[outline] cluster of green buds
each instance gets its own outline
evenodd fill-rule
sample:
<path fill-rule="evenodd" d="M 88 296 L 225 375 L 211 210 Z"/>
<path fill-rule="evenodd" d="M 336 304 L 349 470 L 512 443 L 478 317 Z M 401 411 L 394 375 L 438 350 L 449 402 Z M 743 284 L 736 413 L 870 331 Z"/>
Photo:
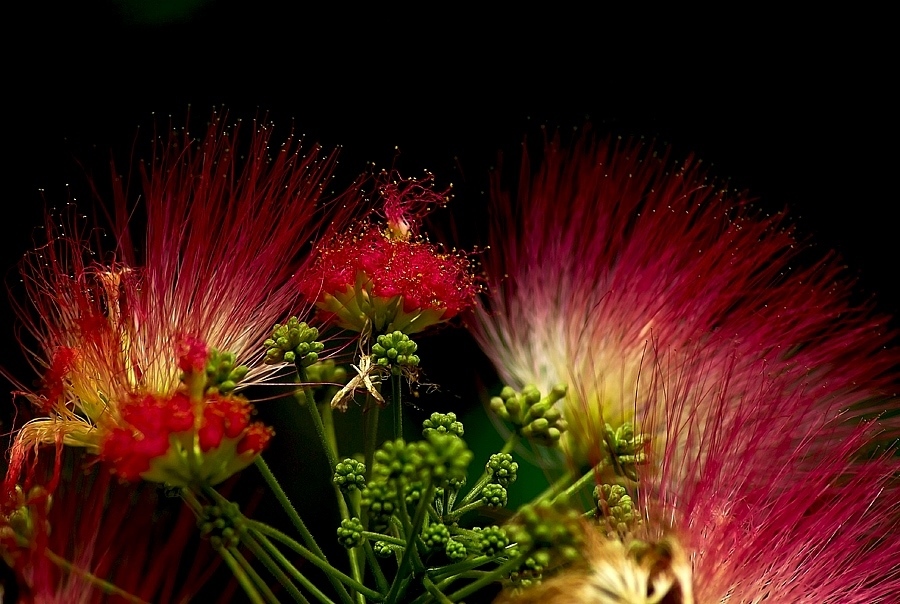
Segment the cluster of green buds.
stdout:
<path fill-rule="evenodd" d="M 595 514 L 607 524 L 607 534 L 610 538 L 615 537 L 623 539 L 634 531 L 635 527 L 641 523 L 641 518 L 631 497 L 623 486 L 619 485 L 601 484 L 593 489 L 593 496 L 597 506 Z"/>
<path fill-rule="evenodd" d="M 319 361 L 306 367 L 306 378 L 308 382 L 315 384 L 329 384 L 333 385 L 340 384 L 346 384 L 348 380 L 348 372 L 345 366 L 336 364 L 331 358 L 326 360 Z"/>
<path fill-rule="evenodd" d="M 462 423 L 458 421 L 456 414 L 451 412 L 445 414 L 436 412 L 431 414 L 430 418 L 423 421 L 423 436 L 427 438 L 432 434 L 449 434 L 461 438 L 464 434 L 464 428 Z"/>
<path fill-rule="evenodd" d="M 359 518 L 354 517 L 342 520 L 341 524 L 337 531 L 338 540 L 345 548 L 350 549 L 362 545 L 364 541 L 364 527 L 362 522 Z"/>
<path fill-rule="evenodd" d="M 393 375 L 401 375 L 404 371 L 412 373 L 421 361 L 415 353 L 417 349 L 417 344 L 401 331 L 394 332 L 378 336 L 371 350 L 371 355 L 376 365 L 389 368 Z"/>
<path fill-rule="evenodd" d="M 368 527 L 370 531 L 377 532 L 385 531 L 391 524 L 391 519 L 398 510 L 398 493 L 397 488 L 390 485 L 383 481 L 370 481 L 361 493 L 360 504 L 365 511 L 368 519 Z"/>
<path fill-rule="evenodd" d="M 543 573 L 580 559 L 584 537 L 584 529 L 579 512 L 573 508 L 544 502 L 540 502 L 536 504 L 523 506 L 512 520 L 506 526 L 506 533 L 516 545 L 513 555 L 524 556 L 523 564 L 511 579 L 515 581 L 524 577 L 537 578 Z"/>
<path fill-rule="evenodd" d="M 249 371 L 249 367 L 242 365 L 236 365 L 236 355 L 231 352 L 221 352 L 211 347 L 205 368 L 206 378 L 206 395 L 217 394 L 229 394 L 234 391 L 240 381 L 244 379 Z"/>
<path fill-rule="evenodd" d="M 322 343 L 317 341 L 319 334 L 318 329 L 300 321 L 297 317 L 293 316 L 284 324 L 276 324 L 273 329 L 271 337 L 265 340 L 264 345 L 266 349 L 265 364 L 292 363 L 300 367 L 308 367 L 318 362 L 318 353 L 322 351 L 324 347 Z"/>
<path fill-rule="evenodd" d="M 490 477 L 491 482 L 506 487 L 517 480 L 518 463 L 513 460 L 512 455 L 505 453 L 498 453 L 490 456 L 485 468 Z"/>
<path fill-rule="evenodd" d="M 468 449 L 464 441 L 452 435 L 435 433 L 429 435 L 426 440 L 410 443 L 406 443 L 402 438 L 387 442 L 374 454 L 373 480 L 382 480 L 393 484 L 402 478 L 408 485 L 420 481 L 429 481 L 436 486 L 444 486 L 452 481 L 464 481 L 469 463 L 473 455 Z"/>
<path fill-rule="evenodd" d="M 355 459 L 348 458 L 340 462 L 336 465 L 333 477 L 334 484 L 338 486 L 341 491 L 346 494 L 357 490 L 361 491 L 365 488 L 366 482 L 366 467 L 364 463 Z"/>
<path fill-rule="evenodd" d="M 557 385 L 544 397 L 535 386 L 528 385 L 519 392 L 508 386 L 504 387 L 499 396 L 492 397 L 490 403 L 491 409 L 502 419 L 514 425 L 519 435 L 538 444 L 546 446 L 556 446 L 567 427 L 566 421 L 562 418 L 560 409 L 555 405 L 566 395 L 567 387 L 563 385 Z"/>
<path fill-rule="evenodd" d="M 208 505 L 203 507 L 198 520 L 198 524 L 202 536 L 209 538 L 214 549 L 233 547 L 239 545 L 239 524 L 242 518 L 237 504 L 230 502 L 222 505 Z"/>
<path fill-rule="evenodd" d="M 644 448 L 649 444 L 650 439 L 642 434 L 636 434 L 632 423 L 626 422 L 614 430 L 609 424 L 605 424 L 605 431 L 604 446 L 610 456 L 617 474 L 625 476 L 634 481 L 639 481 L 637 466 L 646 464 L 648 460 Z"/>

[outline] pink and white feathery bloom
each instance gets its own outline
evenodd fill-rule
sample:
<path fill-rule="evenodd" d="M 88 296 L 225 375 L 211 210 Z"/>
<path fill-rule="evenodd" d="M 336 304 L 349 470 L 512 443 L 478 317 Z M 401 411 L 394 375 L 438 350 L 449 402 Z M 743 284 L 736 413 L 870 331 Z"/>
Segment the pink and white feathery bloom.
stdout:
<path fill-rule="evenodd" d="M 43 387 L 22 393 L 38 408 L 41 416 L 22 426 L 13 445 L 12 481 L 30 448 L 53 443 L 85 447 L 102 458 L 124 479 L 144 479 L 182 485 L 195 482 L 217 483 L 248 464 L 262 451 L 273 432 L 251 418 L 253 407 L 240 392 L 244 386 L 269 380 L 275 369 L 263 363 L 264 342 L 276 322 L 304 309 L 292 275 L 303 266 L 313 238 L 343 224 L 344 206 L 323 204 L 335 161 L 318 147 L 302 149 L 292 133 L 282 144 L 272 140 L 272 124 L 254 122 L 246 135 L 240 122 L 231 127 L 223 114 L 214 113 L 205 134 L 196 139 L 187 129 L 173 128 L 154 138 L 150 160 L 140 165 L 138 187 L 115 177 L 113 202 L 106 205 L 111 225 L 109 241 L 91 242 L 73 218 L 65 231 L 48 221 L 47 242 L 25 258 L 21 270 L 27 301 L 13 301 L 37 347 L 29 351 Z"/>
<path fill-rule="evenodd" d="M 650 143 L 580 136 L 568 149 L 555 138 L 545 142 L 537 169 L 526 154 L 514 192 L 494 177 L 491 252 L 483 258 L 488 289 L 471 322 L 472 331 L 506 383 L 518 389 L 532 383 L 546 393 L 558 383 L 570 386 L 560 406 L 569 427 L 561 442 L 572 465 L 589 468 L 603 457 L 608 429 L 628 424 L 651 440 L 635 499 L 653 539 L 675 534 L 692 564 L 694 594 L 699 602 L 813 601 L 874 602 L 897 586 L 897 458 L 877 449 L 897 434 L 895 424 L 865 421 L 894 402 L 898 357 L 886 319 L 850 302 L 852 286 L 832 255 L 806 266 L 803 249 L 780 213 L 770 217 L 709 179 L 695 158 L 678 164 Z"/>
<path fill-rule="evenodd" d="M 546 393 L 557 383 L 572 384 L 563 405 L 569 422 L 568 447 L 591 448 L 599 427 L 634 422 L 646 433 L 658 419 L 644 417 L 651 394 L 658 394 L 660 366 L 668 380 L 703 380 L 710 386 L 703 394 L 712 404 L 717 390 L 726 380 L 734 400 L 756 389 L 761 375 L 777 377 L 797 394 L 794 405 L 819 409 L 817 421 L 826 421 L 845 411 L 854 417 L 873 411 L 896 392 L 892 374 L 898 354 L 882 350 L 891 338 L 885 318 L 849 304 L 850 287 L 837 260 L 828 256 L 809 268 L 796 264 L 804 246 L 798 243 L 782 215 L 768 216 L 709 180 L 697 159 L 676 163 L 647 143 L 582 137 L 567 150 L 556 139 L 545 143 L 540 166 L 532 173 L 530 156 L 524 158 L 515 193 L 505 189 L 498 175 L 493 182 L 493 230 L 490 252 L 483 257 L 488 290 L 469 325 L 506 384 L 519 388 L 532 383 Z M 772 412 L 792 413 L 780 400 L 772 400 Z M 723 363 L 710 361 L 730 357 L 726 373 Z"/>

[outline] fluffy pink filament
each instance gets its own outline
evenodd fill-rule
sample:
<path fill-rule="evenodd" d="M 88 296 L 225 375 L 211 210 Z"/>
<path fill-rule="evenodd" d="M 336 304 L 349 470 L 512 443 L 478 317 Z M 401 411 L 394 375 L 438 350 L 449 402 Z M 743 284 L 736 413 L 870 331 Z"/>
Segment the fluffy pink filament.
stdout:
<path fill-rule="evenodd" d="M 335 157 L 316 148 L 302 149 L 292 132 L 282 143 L 273 139 L 271 123 L 254 122 L 247 134 L 240 122 L 230 127 L 224 114 L 214 113 L 205 133 L 197 139 L 184 128 L 172 128 L 154 138 L 149 161 L 140 164 L 138 179 L 114 178 L 112 203 L 99 206 L 108 210 L 109 231 L 98 228 L 96 243 L 88 236 L 73 209 L 68 217 L 48 219 L 47 241 L 23 260 L 22 273 L 27 303 L 16 302 L 18 313 L 39 347 L 30 354 L 35 367 L 43 379 L 43 388 L 23 391 L 47 417 L 26 425 L 18 437 L 31 443 L 61 441 L 97 450 L 105 435 L 117 429 L 131 430 L 125 409 L 150 397 L 170 398 L 181 386 L 182 371 L 202 369 L 209 348 L 235 353 L 238 363 L 252 367 L 244 383 L 264 381 L 275 369 L 262 364 L 263 344 L 275 322 L 306 309 L 292 276 L 306 263 L 313 239 L 347 224 L 353 205 L 329 202 L 324 194 L 334 167 Z M 260 444 L 263 433 L 255 429 L 252 442 Z"/>
<path fill-rule="evenodd" d="M 709 179 L 697 159 L 676 163 L 663 151 L 641 141 L 603 140 L 584 134 L 566 149 L 557 138 L 546 141 L 536 170 L 526 153 L 516 189 L 511 193 L 496 176 L 492 192 L 494 213 L 491 248 L 484 260 L 488 290 L 470 326 L 504 381 L 517 388 L 532 383 L 546 390 L 560 382 L 571 386 L 562 408 L 571 427 L 568 451 L 579 465 L 601 448 L 602 425 L 632 421 L 654 440 L 640 486 L 640 503 L 651 526 L 681 535 L 694 560 L 695 586 L 701 602 L 739 601 L 876 602 L 899 586 L 896 567 L 898 516 L 894 487 L 899 464 L 890 456 L 864 463 L 858 460 L 897 433 L 895 425 L 861 426 L 860 419 L 877 413 L 896 392 L 897 349 L 885 349 L 892 336 L 883 317 L 849 302 L 852 287 L 833 255 L 807 265 L 800 245 L 781 214 L 769 217 Z M 709 529 L 719 516 L 724 530 Z"/>

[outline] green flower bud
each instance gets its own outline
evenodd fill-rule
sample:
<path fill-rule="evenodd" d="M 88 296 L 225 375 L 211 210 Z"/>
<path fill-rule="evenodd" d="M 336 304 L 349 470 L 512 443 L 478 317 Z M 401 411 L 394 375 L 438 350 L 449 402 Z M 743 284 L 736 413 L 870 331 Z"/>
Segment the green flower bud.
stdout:
<path fill-rule="evenodd" d="M 345 548 L 350 549 L 362 545 L 364 539 L 362 533 L 364 529 L 362 523 L 359 518 L 354 517 L 348 519 L 342 520 L 341 524 L 337 531 L 338 540 Z"/>
<path fill-rule="evenodd" d="M 309 367 L 318 361 L 318 353 L 324 349 L 324 345 L 316 340 L 319 334 L 317 329 L 309 326 L 295 317 L 290 317 L 286 325 L 276 324 L 273 329 L 272 336 L 263 343 L 266 348 L 265 364 L 276 364 L 284 362 L 299 364 L 305 367 Z"/>
<path fill-rule="evenodd" d="M 376 532 L 382 532 L 390 526 L 391 519 L 398 507 L 397 491 L 384 482 L 372 482 L 362 491 L 360 504 L 367 514 L 369 530 Z"/>
<path fill-rule="evenodd" d="M 239 382 L 244 379 L 249 371 L 249 367 L 242 365 L 236 365 L 236 358 L 234 353 L 228 352 L 220 352 L 211 347 L 205 368 L 206 380 L 206 394 L 215 393 L 228 394 L 234 391 Z"/>
<path fill-rule="evenodd" d="M 417 444 L 423 460 L 423 470 L 428 472 L 434 484 L 441 487 L 451 484 L 460 484 L 465 480 L 469 463 L 473 459 L 473 454 L 468 448 L 463 440 L 450 434 L 442 434 L 436 432 L 429 434 L 427 440 Z"/>
<path fill-rule="evenodd" d="M 405 334 L 399 331 L 395 331 L 391 333 L 378 336 L 376 342 L 372 347 L 371 353 L 375 364 L 391 368 L 392 373 L 399 376 L 404 368 L 414 368 L 418 366 L 420 361 L 419 357 L 414 354 L 418 346 Z"/>
<path fill-rule="evenodd" d="M 555 386 L 545 398 L 533 385 L 528 385 L 518 393 L 509 386 L 504 387 L 498 397 L 493 397 L 490 402 L 491 409 L 502 419 L 513 424 L 521 436 L 543 446 L 556 446 L 567 427 L 556 404 L 566 393 L 566 386 Z"/>
<path fill-rule="evenodd" d="M 431 414 L 429 419 L 424 420 L 423 425 L 423 436 L 427 438 L 432 433 L 451 434 L 461 438 L 464 433 L 463 424 L 458 421 L 455 413 L 450 413 L 444 414 L 435 412 Z"/>
<path fill-rule="evenodd" d="M 509 544 L 509 539 L 502 528 L 495 526 L 484 527 L 484 528 L 477 527 L 473 530 L 476 534 L 475 543 L 480 553 L 489 556 L 497 554 L 503 551 Z"/>
<path fill-rule="evenodd" d="M 333 477 L 333 481 L 345 494 L 358 489 L 361 490 L 366 486 L 366 468 L 364 463 L 354 459 L 348 458 L 335 465 L 335 472 Z"/>
<path fill-rule="evenodd" d="M 486 470 L 491 476 L 491 482 L 506 487 L 516 481 L 517 477 L 518 464 L 513 459 L 512 455 L 505 453 L 492 454 L 486 465 Z"/>
<path fill-rule="evenodd" d="M 424 528 L 421 535 L 424 544 L 429 553 L 440 551 L 444 549 L 450 539 L 450 531 L 445 525 L 437 523 L 433 523 Z"/>
<path fill-rule="evenodd" d="M 485 485 L 481 493 L 482 498 L 489 507 L 504 507 L 507 502 L 507 490 L 499 484 L 491 483 Z"/>
<path fill-rule="evenodd" d="M 467 556 L 467 550 L 464 544 L 451 538 L 446 544 L 445 549 L 445 553 L 450 560 L 454 562 L 465 560 Z"/>

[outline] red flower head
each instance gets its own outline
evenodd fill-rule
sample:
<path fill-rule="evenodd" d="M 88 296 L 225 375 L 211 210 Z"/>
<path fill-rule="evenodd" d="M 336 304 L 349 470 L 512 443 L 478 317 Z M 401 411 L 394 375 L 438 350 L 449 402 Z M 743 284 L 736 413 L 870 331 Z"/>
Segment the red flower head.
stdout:
<path fill-rule="evenodd" d="M 468 260 L 461 255 L 441 253 L 438 247 L 416 236 L 420 218 L 432 205 L 446 203 L 447 193 L 436 193 L 430 186 L 431 174 L 422 181 L 395 179 L 380 186 L 386 226 L 365 222 L 327 240 L 317 248 L 314 262 L 301 279 L 302 292 L 341 327 L 361 332 L 389 333 L 395 331 L 411 334 L 454 317 L 472 306 L 477 290 Z"/>
<path fill-rule="evenodd" d="M 330 214 L 319 200 L 332 170 L 334 158 L 315 149 L 300 151 L 291 135 L 282 145 L 273 144 L 270 124 L 257 124 L 247 138 L 238 135 L 240 127 L 229 128 L 222 115 L 214 114 L 206 135 L 197 140 L 185 130 L 175 129 L 154 141 L 151 161 L 141 165 L 141 207 L 131 207 L 128 187 L 117 177 L 110 211 L 116 262 L 100 263 L 73 218 L 66 233 L 59 232 L 48 219 L 48 242 L 23 261 L 22 274 L 30 306 L 21 304 L 17 310 L 40 346 L 34 361 L 43 375 L 43 389 L 24 393 L 44 415 L 22 427 L 14 446 L 14 467 L 28 446 L 59 441 L 101 454 L 121 476 L 179 483 L 194 481 L 217 482 L 254 460 L 272 433 L 250 420 L 253 406 L 237 392 L 247 384 L 263 382 L 276 368 L 263 364 L 264 342 L 273 325 L 302 304 L 290 277 L 302 266 L 306 244 L 328 224 L 345 225 L 344 208 Z M 134 227 L 142 210 L 147 224 L 142 233 Z"/>
<path fill-rule="evenodd" d="M 615 462 L 599 475 L 601 482 L 634 484 L 635 517 L 643 522 L 630 537 L 654 543 L 673 537 L 691 565 L 672 570 L 680 582 L 691 571 L 698 602 L 754 601 L 879 602 L 898 587 L 896 494 L 897 456 L 863 464 L 858 459 L 872 453 L 880 429 L 888 439 L 897 433 L 887 421 L 877 427 L 861 425 L 860 419 L 883 408 L 896 388 L 897 349 L 885 348 L 893 335 L 884 331 L 885 318 L 850 303 L 850 285 L 831 256 L 808 269 L 795 267 L 801 247 L 780 215 L 764 216 L 708 179 L 694 159 L 677 165 L 645 143 L 582 138 L 568 151 L 556 139 L 546 142 L 541 166 L 532 175 L 530 158 L 524 158 L 517 194 L 512 195 L 495 179 L 492 254 L 485 257 L 489 293 L 476 309 L 472 330 L 505 382 L 518 389 L 532 383 L 546 393 L 559 383 L 569 386 L 559 405 L 568 427 L 561 441 L 572 465 L 587 468 L 634 445 L 630 468 Z M 648 570 L 615 562 L 611 567 Z M 601 547 L 600 559 L 609 559 L 609 548 Z M 613 467 L 627 472 L 611 477 Z"/>

